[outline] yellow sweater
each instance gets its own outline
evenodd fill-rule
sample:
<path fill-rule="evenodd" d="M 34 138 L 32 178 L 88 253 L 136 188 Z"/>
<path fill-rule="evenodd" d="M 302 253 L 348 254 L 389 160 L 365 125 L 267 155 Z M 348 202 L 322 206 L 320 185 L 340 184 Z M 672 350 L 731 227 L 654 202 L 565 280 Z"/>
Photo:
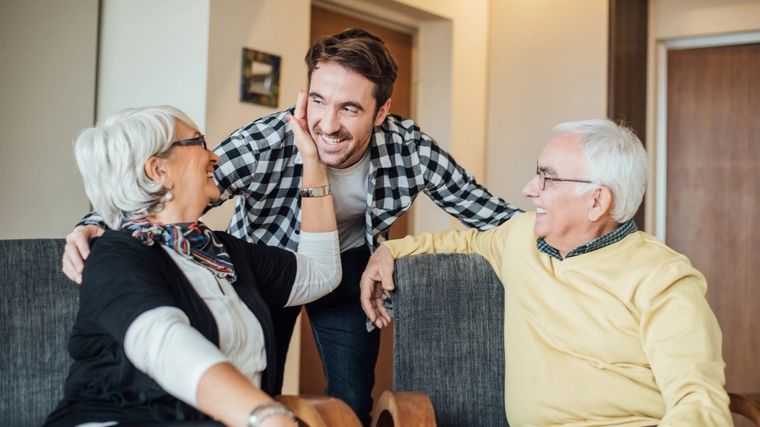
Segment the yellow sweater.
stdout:
<path fill-rule="evenodd" d="M 705 298 L 706 282 L 701 273 L 692 267 L 687 258 L 675 252 L 652 236 L 642 232 L 632 233 L 619 242 L 585 254 L 560 261 L 538 251 L 533 228 L 536 213 L 528 213 L 488 231 L 453 231 L 409 237 L 385 243 L 395 258 L 419 253 L 478 253 L 488 260 L 505 286 L 505 407 L 511 426 L 689 426 L 733 426 L 726 392 L 719 326 Z"/>

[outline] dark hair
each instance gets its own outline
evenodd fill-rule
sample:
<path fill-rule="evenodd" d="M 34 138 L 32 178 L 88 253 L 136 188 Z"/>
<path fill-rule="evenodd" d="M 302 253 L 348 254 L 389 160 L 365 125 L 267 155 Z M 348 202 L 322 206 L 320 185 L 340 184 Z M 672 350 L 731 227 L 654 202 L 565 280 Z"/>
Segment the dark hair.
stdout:
<path fill-rule="evenodd" d="M 377 103 L 375 113 L 391 96 L 397 73 L 397 63 L 384 43 L 380 38 L 362 29 L 350 28 L 338 34 L 330 36 L 323 36 L 316 40 L 307 53 L 305 59 L 308 69 L 308 79 L 310 84 L 312 72 L 318 67 L 320 62 L 335 62 L 347 69 L 360 74 L 375 84 L 373 94 Z"/>

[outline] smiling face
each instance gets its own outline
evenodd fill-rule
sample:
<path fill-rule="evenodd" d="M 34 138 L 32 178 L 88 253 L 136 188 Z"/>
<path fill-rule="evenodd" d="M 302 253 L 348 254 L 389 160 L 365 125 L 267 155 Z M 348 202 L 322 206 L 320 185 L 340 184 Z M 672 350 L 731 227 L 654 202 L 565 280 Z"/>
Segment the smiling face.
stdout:
<path fill-rule="evenodd" d="M 543 237 L 547 243 L 559 250 L 563 255 L 596 237 L 596 229 L 590 216 L 590 212 L 594 205 L 594 191 L 580 195 L 576 194 L 576 188 L 581 185 L 589 185 L 569 182 L 546 181 L 544 190 L 540 189 L 538 174 L 523 187 L 522 193 L 532 201 L 537 211 L 534 230 L 537 237 Z M 589 172 L 580 137 L 569 133 L 556 135 L 547 145 L 538 160 L 538 168 L 548 177 L 589 180 Z"/>
<path fill-rule="evenodd" d="M 167 209 L 171 208 L 183 212 L 198 212 L 196 218 L 186 218 L 192 221 L 197 219 L 209 202 L 218 200 L 220 193 L 214 179 L 214 167 L 219 161 L 219 157 L 199 144 L 193 145 L 174 145 L 165 159 L 163 166 L 166 175 L 164 179 L 168 180 L 167 188 L 171 188 L 174 198 L 171 202 L 167 204 Z M 200 136 L 200 132 L 178 119 L 175 123 L 175 141 L 186 140 Z"/>
<path fill-rule="evenodd" d="M 312 72 L 308 97 L 307 120 L 310 133 L 316 144 L 320 159 L 328 166 L 340 169 L 348 167 L 359 161 L 368 148 L 374 127 L 382 123 L 388 113 L 390 99 L 375 114 L 376 102 L 373 94 L 375 86 L 372 82 L 360 74 L 349 70 L 334 62 L 323 62 Z"/>

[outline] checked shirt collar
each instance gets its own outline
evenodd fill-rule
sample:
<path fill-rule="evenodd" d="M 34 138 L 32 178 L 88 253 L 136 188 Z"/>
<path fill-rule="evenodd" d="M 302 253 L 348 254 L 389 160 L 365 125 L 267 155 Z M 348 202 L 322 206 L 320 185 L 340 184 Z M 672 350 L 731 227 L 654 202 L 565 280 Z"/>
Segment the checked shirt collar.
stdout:
<path fill-rule="evenodd" d="M 628 235 L 637 231 L 637 226 L 632 218 L 608 234 L 601 236 L 587 243 L 576 248 L 567 254 L 565 258 L 569 258 L 591 252 L 613 244 L 619 242 Z M 563 260 L 558 250 L 550 245 L 542 237 L 537 239 L 537 247 L 539 251 L 559 260 Z"/>

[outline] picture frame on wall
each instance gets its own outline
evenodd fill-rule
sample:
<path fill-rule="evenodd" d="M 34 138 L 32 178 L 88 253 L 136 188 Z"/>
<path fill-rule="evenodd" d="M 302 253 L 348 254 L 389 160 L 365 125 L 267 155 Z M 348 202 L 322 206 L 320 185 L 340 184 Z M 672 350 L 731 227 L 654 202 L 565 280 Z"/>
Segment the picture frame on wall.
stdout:
<path fill-rule="evenodd" d="M 240 101 L 276 108 L 278 108 L 280 71 L 281 57 L 276 55 L 247 48 L 242 48 L 242 62 L 240 92 Z"/>

